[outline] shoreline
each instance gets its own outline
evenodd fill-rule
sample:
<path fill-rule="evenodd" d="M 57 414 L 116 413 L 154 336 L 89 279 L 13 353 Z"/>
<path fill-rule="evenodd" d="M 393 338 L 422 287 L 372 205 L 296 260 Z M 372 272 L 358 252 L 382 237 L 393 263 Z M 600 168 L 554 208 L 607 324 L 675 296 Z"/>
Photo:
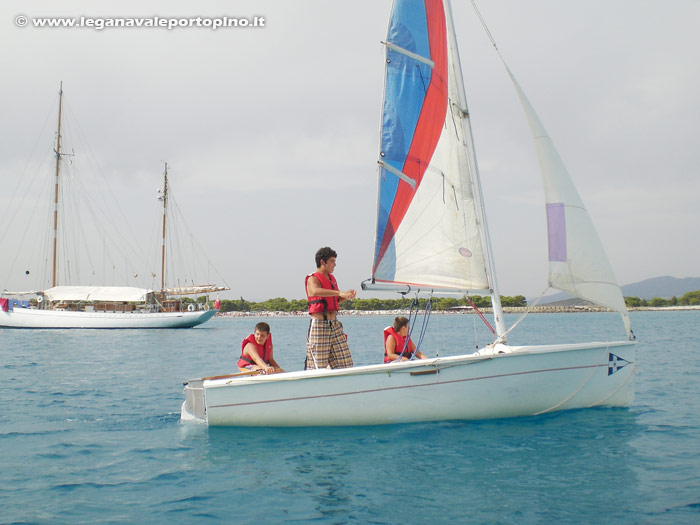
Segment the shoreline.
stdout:
<path fill-rule="evenodd" d="M 528 313 L 577 313 L 610 312 L 614 311 L 605 308 L 594 306 L 545 306 L 532 307 Z M 234 311 L 230 312 L 219 312 L 214 316 L 218 318 L 231 317 L 303 317 L 309 315 L 304 311 L 287 312 L 283 311 L 253 311 L 243 312 Z M 338 313 L 341 317 L 346 316 L 384 315 L 388 316 L 405 315 L 409 313 L 409 309 L 398 309 L 394 310 L 342 310 Z M 700 305 L 686 305 L 682 306 L 654 307 L 634 307 L 628 308 L 628 312 L 647 311 L 700 311 Z M 466 310 L 451 311 L 447 310 L 443 311 L 433 310 L 430 315 L 476 315 L 472 309 Z M 528 311 L 528 307 L 503 307 L 503 313 L 524 313 Z M 492 314 L 492 307 L 479 309 L 483 314 Z"/>

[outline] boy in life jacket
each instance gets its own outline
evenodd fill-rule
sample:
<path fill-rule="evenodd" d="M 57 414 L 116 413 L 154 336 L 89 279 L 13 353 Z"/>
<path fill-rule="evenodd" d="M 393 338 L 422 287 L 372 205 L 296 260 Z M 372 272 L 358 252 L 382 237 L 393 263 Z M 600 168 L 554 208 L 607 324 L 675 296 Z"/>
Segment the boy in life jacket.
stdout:
<path fill-rule="evenodd" d="M 336 265 L 337 253 L 329 247 L 323 247 L 316 252 L 315 259 L 317 270 L 313 273 L 306 276 L 305 283 L 308 305 L 308 311 L 311 318 L 307 336 L 305 369 L 330 368 L 344 368 L 354 366 L 342 323 L 336 319 L 340 301 L 355 299 L 355 290 L 340 291 L 337 283 L 332 273 Z"/>
<path fill-rule="evenodd" d="M 237 364 L 239 369 L 243 372 L 260 370 L 262 374 L 270 374 L 278 372 L 284 372 L 275 360 L 273 356 L 273 348 L 270 327 L 266 322 L 261 322 L 256 324 L 254 333 L 243 339 L 241 349 L 241 355 Z"/>
<path fill-rule="evenodd" d="M 412 340 L 408 336 L 408 326 L 409 320 L 405 317 L 396 317 L 392 326 L 390 326 L 384 329 L 384 344 L 385 350 L 384 359 L 384 363 L 386 363 L 410 360 L 414 356 L 419 359 L 426 359 L 427 357 L 421 351 L 416 351 L 416 347 Z"/>

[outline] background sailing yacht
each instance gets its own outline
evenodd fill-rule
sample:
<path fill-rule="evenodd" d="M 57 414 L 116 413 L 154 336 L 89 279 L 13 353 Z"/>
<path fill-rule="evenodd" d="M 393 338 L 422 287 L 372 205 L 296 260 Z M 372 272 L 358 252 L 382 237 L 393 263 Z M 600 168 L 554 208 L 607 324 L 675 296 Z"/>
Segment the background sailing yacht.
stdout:
<path fill-rule="evenodd" d="M 54 149 L 55 162 L 52 172 L 53 178 L 50 221 L 50 235 L 44 260 L 48 262 L 48 288 L 37 290 L 3 291 L 0 306 L 0 326 L 30 328 L 167 328 L 196 326 L 210 319 L 217 311 L 209 309 L 208 293 L 227 290 L 228 286 L 203 285 L 188 281 L 178 281 L 167 272 L 176 265 L 165 263 L 174 258 L 167 248 L 176 238 L 169 218 L 178 207 L 173 206 L 166 163 L 164 173 L 163 188 L 158 190 L 158 197 L 162 204 L 162 227 L 160 239 L 160 272 L 150 271 L 151 278 L 160 277 L 160 288 L 152 287 L 86 284 L 70 285 L 80 279 L 80 272 L 74 267 L 82 261 L 77 251 L 71 251 L 69 240 L 82 241 L 87 248 L 99 246 L 108 252 L 107 241 L 114 238 L 121 242 L 112 253 L 118 258 L 134 251 L 135 244 L 125 239 L 119 230 L 113 238 L 100 225 L 96 236 L 90 237 L 83 227 L 98 224 L 105 208 L 93 204 L 72 167 L 74 154 L 64 146 L 64 109 L 62 82 L 58 100 L 58 120 Z M 198 295 L 201 299 L 193 302 L 175 298 L 184 295 Z M 129 225 L 124 217 L 112 222 L 123 229 Z M 70 190 L 84 194 L 86 201 L 80 201 Z M 131 270 L 127 275 L 135 280 L 140 272 Z M 62 169 L 67 161 L 71 170 Z M 71 222 L 69 211 L 76 215 Z M 93 271 L 89 281 L 96 279 Z M 28 270 L 24 273 L 29 277 L 32 272 Z M 20 300 L 9 300 L 18 296 Z M 90 218 L 83 218 L 86 212 Z"/>

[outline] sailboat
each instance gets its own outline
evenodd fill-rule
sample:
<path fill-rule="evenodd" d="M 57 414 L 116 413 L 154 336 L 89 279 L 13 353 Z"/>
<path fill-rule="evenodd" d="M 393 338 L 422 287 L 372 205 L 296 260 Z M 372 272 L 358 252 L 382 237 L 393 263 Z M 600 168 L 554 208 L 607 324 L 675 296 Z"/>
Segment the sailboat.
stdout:
<path fill-rule="evenodd" d="M 208 303 L 184 302 L 179 296 L 194 294 L 198 295 L 228 290 L 228 287 L 209 284 L 185 287 L 165 288 L 166 238 L 166 225 L 168 206 L 168 171 L 165 163 L 163 191 L 159 190 L 159 200 L 163 202 L 161 270 L 161 290 L 122 286 L 84 286 L 62 285 L 58 283 L 58 242 L 61 213 L 59 194 L 60 189 L 62 156 L 67 155 L 62 149 L 62 137 L 61 133 L 63 102 L 63 85 L 59 91 L 58 122 L 55 143 L 55 185 L 53 195 L 52 261 L 51 265 L 52 285 L 49 289 L 26 291 L 3 291 L 0 297 L 0 327 L 22 328 L 188 328 L 202 324 L 213 317 L 219 310 L 210 308 Z M 23 300 L 16 297 L 30 297 Z"/>
<path fill-rule="evenodd" d="M 627 338 L 616 341 L 525 346 L 510 345 L 501 304 L 454 28 L 450 0 L 394 0 L 386 42 L 386 70 L 379 163 L 379 199 L 372 277 L 362 284 L 364 289 L 426 293 L 490 294 L 495 324 L 493 342 L 474 353 L 340 369 L 312 370 L 257 376 L 239 374 L 191 379 L 185 385 L 181 419 L 203 421 L 211 425 L 262 426 L 316 426 L 371 425 L 444 420 L 465 420 L 537 415 L 560 410 L 602 406 L 628 406 L 634 398 L 635 344 L 625 303 L 592 222 L 553 144 L 514 76 L 508 70 L 531 127 L 539 157 L 545 191 L 549 255 L 549 285 L 620 313 Z"/>

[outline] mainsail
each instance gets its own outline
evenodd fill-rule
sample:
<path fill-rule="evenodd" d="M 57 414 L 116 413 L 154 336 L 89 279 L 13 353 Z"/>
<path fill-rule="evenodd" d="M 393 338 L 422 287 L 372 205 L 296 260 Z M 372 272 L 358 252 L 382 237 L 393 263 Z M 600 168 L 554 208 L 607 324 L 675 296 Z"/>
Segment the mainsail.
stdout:
<path fill-rule="evenodd" d="M 481 209 L 474 198 L 479 191 L 468 117 L 452 26 L 447 23 L 442 0 L 423 1 L 395 0 L 386 40 L 386 75 L 381 128 L 380 171 L 377 226 L 372 277 L 374 282 L 408 285 L 436 289 L 474 291 L 487 291 L 494 288 L 489 280 Z"/>

